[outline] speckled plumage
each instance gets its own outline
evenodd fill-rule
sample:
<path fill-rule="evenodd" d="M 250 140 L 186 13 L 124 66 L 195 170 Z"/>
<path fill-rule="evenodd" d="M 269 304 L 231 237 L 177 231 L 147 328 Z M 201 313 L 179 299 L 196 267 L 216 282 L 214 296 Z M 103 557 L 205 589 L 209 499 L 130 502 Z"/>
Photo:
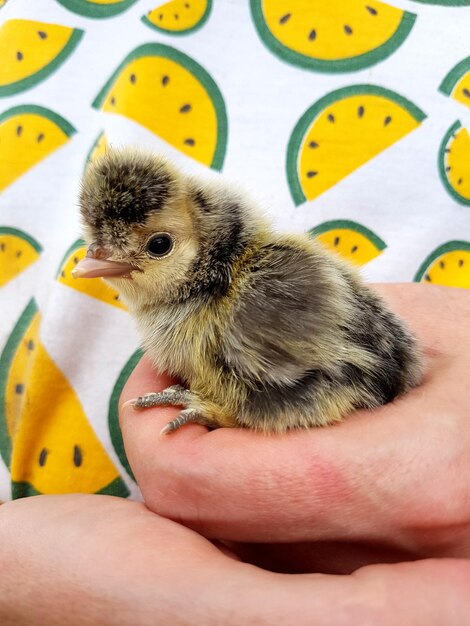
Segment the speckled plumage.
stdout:
<path fill-rule="evenodd" d="M 128 278 L 111 278 L 138 324 L 144 348 L 157 365 L 177 377 L 191 391 L 183 396 L 174 390 L 138 401 L 136 405 L 172 404 L 184 406 L 180 423 L 195 421 L 213 426 L 246 427 L 266 431 L 281 432 L 291 428 L 325 425 L 339 420 L 356 408 L 373 408 L 389 402 L 420 382 L 422 367 L 418 348 L 410 332 L 373 291 L 363 284 L 352 268 L 305 235 L 278 235 L 235 188 L 183 176 L 162 158 L 134 151 L 112 151 L 88 167 L 82 186 L 80 205 L 86 241 L 100 245 L 112 260 L 131 263 L 135 269 Z M 170 233 L 175 246 L 165 258 L 151 258 L 144 247 L 153 233 Z"/>

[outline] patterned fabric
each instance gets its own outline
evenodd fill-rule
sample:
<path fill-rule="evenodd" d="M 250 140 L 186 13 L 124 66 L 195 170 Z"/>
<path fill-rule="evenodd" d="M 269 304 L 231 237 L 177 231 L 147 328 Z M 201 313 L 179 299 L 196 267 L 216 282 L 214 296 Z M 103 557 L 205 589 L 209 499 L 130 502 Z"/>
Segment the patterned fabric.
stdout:
<path fill-rule="evenodd" d="M 240 184 L 262 205 L 281 229 L 310 233 L 356 265 L 370 281 L 419 281 L 470 288 L 470 0 L 341 0 L 174 0 L 158 6 L 157 0 L 0 0 L 0 340 L 0 499 L 39 493 L 90 492 L 140 497 L 124 453 L 117 417 L 118 395 L 140 355 L 133 323 L 115 291 L 100 280 L 73 280 L 70 271 L 84 254 L 77 212 L 77 190 L 85 165 L 112 145 L 135 144 L 166 153 L 188 172 L 225 177 Z"/>

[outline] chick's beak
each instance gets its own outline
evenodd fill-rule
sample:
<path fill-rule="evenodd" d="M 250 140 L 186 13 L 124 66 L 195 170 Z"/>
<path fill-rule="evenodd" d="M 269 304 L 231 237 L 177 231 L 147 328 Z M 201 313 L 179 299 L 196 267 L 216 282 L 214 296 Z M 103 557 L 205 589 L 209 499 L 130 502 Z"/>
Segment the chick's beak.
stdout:
<path fill-rule="evenodd" d="M 73 278 L 115 277 L 129 277 L 131 271 L 138 269 L 132 264 L 109 260 L 110 254 L 105 250 L 96 244 L 91 244 L 87 251 L 87 256 L 78 263 L 72 271 Z"/>

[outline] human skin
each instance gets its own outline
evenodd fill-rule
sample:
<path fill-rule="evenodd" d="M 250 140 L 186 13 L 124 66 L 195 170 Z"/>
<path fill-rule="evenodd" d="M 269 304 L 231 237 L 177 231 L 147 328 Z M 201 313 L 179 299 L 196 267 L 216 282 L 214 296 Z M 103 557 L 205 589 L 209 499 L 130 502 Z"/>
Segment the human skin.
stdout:
<path fill-rule="evenodd" d="M 152 511 L 186 525 L 209 538 L 245 544 L 236 548 L 243 551 L 244 558 L 280 571 L 348 573 L 363 565 L 435 557 L 470 558 L 470 429 L 468 423 L 470 355 L 470 292 L 462 290 L 416 284 L 375 286 L 415 333 L 425 353 L 426 371 L 423 383 L 400 399 L 375 411 L 360 411 L 334 426 L 271 436 L 240 429 L 221 429 L 210 432 L 198 425 L 188 425 L 173 434 L 158 438 L 161 427 L 178 413 L 174 407 L 137 410 L 128 406 L 120 416 L 126 451 L 146 503 Z M 121 403 L 149 391 L 158 391 L 173 383 L 167 376 L 155 374 L 145 357 L 131 376 L 123 392 Z"/>
<path fill-rule="evenodd" d="M 120 417 L 128 455 L 148 505 L 182 523 L 163 518 L 139 503 L 98 495 L 36 496 L 0 506 L 0 623 L 4 626 L 108 625 L 145 626 L 152 624 L 254 625 L 401 626 L 459 626 L 470 623 L 470 561 L 459 557 L 468 556 L 468 428 L 465 422 L 468 331 L 463 328 L 470 312 L 469 295 L 464 292 L 409 286 L 383 288 L 393 307 L 410 321 L 426 348 L 429 360 L 425 384 L 406 398 L 373 414 L 357 414 L 338 426 L 275 437 L 261 437 L 251 432 L 231 430 L 209 432 L 194 424 L 160 440 L 157 432 L 175 410 L 127 411 Z M 157 376 L 143 360 L 125 388 L 122 401 L 152 388 L 164 388 L 170 380 Z M 206 535 L 231 540 L 233 552 L 186 527 L 191 525 Z M 286 575 L 275 571 L 355 571 L 348 575 L 315 573 Z M 359 566 L 366 563 L 420 558 L 431 554 L 441 558 Z"/>

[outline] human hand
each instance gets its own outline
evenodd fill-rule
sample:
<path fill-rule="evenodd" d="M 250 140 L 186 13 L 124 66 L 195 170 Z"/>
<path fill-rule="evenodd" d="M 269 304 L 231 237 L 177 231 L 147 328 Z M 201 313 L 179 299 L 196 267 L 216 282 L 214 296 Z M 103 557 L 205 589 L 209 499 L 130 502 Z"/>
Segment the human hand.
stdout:
<path fill-rule="evenodd" d="M 38 496 L 10 502 L 0 507 L 0 623 L 5 626 L 57 626 L 66 623 L 72 626 L 146 626 L 158 624 L 219 626 L 246 625 L 283 625 L 354 626 L 408 624 L 427 626 L 470 624 L 470 608 L 467 600 L 470 581 L 470 564 L 465 561 L 433 560 L 395 565 L 369 566 L 349 576 L 275 574 L 237 560 L 193 531 L 152 513 L 142 504 L 108 496 L 88 495 Z"/>
<path fill-rule="evenodd" d="M 424 383 L 395 402 L 373 411 L 360 411 L 338 425 L 272 437 L 241 429 L 222 429 L 210 432 L 201 426 L 189 425 L 172 435 L 159 439 L 158 430 L 178 412 L 173 408 L 157 408 L 138 411 L 128 407 L 121 419 L 127 454 L 148 507 L 163 516 L 177 520 L 209 537 L 236 542 L 291 544 L 288 549 L 271 546 L 266 551 L 259 547 L 252 559 L 262 563 L 278 554 L 278 570 L 351 572 L 362 564 L 429 557 L 470 557 L 470 498 L 468 479 L 470 468 L 470 431 L 468 421 L 470 354 L 470 293 L 460 290 L 412 284 L 376 287 L 398 314 L 408 321 L 425 350 L 427 361 Z M 161 390 L 174 381 L 154 373 L 148 361 L 144 358 L 128 381 L 120 403 L 146 392 Z"/>

